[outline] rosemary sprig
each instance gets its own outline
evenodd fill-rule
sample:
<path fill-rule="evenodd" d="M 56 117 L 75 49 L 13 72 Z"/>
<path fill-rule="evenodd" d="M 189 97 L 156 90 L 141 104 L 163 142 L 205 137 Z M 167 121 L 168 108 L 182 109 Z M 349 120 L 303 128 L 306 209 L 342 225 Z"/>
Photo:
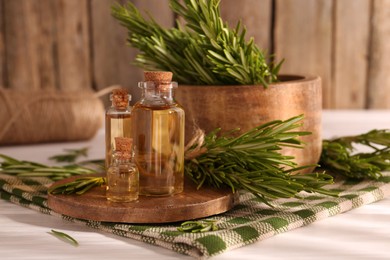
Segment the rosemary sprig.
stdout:
<path fill-rule="evenodd" d="M 217 221 L 213 220 L 200 220 L 198 221 L 187 221 L 182 223 L 180 227 L 177 228 L 178 231 L 192 233 L 196 233 L 205 232 L 214 231 L 218 230 L 218 226 L 216 224 Z"/>
<path fill-rule="evenodd" d="M 71 182 L 69 182 L 55 186 L 53 186 L 48 189 L 48 193 L 55 194 L 74 194 L 81 195 L 92 188 L 97 186 L 101 186 L 106 184 L 106 178 L 102 177 L 81 177 Z"/>
<path fill-rule="evenodd" d="M 48 191 L 49 193 L 56 194 L 71 194 L 75 193 L 79 195 L 83 194 L 87 191 L 94 187 L 104 185 L 106 184 L 106 179 L 102 177 L 97 177 L 85 176 L 89 174 L 95 174 L 102 170 L 102 166 L 101 165 L 103 160 L 93 160 L 85 161 L 79 164 L 74 164 L 63 166 L 49 166 L 34 162 L 18 160 L 14 158 L 1 154 L 0 153 L 0 158 L 4 160 L 0 164 L 0 172 L 11 175 L 15 175 L 19 177 L 46 177 L 55 181 L 74 176 L 81 176 L 74 181 L 52 187 Z M 80 165 L 91 165 L 95 168 L 88 168 Z"/>
<path fill-rule="evenodd" d="M 46 177 L 51 179 L 54 181 L 63 179 L 69 177 L 73 176 L 89 174 L 96 173 L 96 170 L 78 165 L 74 164 L 63 166 L 49 166 L 35 162 L 20 160 L 1 154 L 0 153 L 0 158 L 4 160 L 0 164 L 0 171 L 7 174 L 14 175 L 21 177 Z"/>
<path fill-rule="evenodd" d="M 204 152 L 197 157 L 188 159 L 185 164 L 185 172 L 194 182 L 198 184 L 198 188 L 205 184 L 217 187 L 228 186 L 234 191 L 241 189 L 251 192 L 267 203 L 269 199 L 294 197 L 301 191 L 324 193 L 328 195 L 337 195 L 336 193 L 323 189 L 323 185 L 333 183 L 333 177 L 322 172 L 305 175 L 293 175 L 292 173 L 311 166 L 298 167 L 291 156 L 285 156 L 280 153 L 281 147 L 286 146 L 300 148 L 303 144 L 296 138 L 310 133 L 306 132 L 295 131 L 301 124 L 302 116 L 297 116 L 284 121 L 276 120 L 257 127 L 237 137 L 225 136 L 217 136 L 218 130 L 207 135 L 201 148 Z M 191 150 L 200 149 L 195 144 Z"/>
<path fill-rule="evenodd" d="M 51 232 L 47 232 L 50 234 L 58 238 L 63 241 L 69 242 L 72 245 L 77 247 L 79 245 L 76 239 L 75 239 L 69 235 L 65 233 L 58 231 L 52 229 Z"/>
<path fill-rule="evenodd" d="M 338 174 L 341 174 L 350 178 L 355 178 L 359 179 L 364 178 L 368 178 L 377 179 L 382 176 L 381 171 L 390 170 L 390 130 L 378 130 L 374 129 L 366 133 L 354 136 L 347 136 L 338 138 L 331 140 L 323 140 L 323 145 L 322 152 L 319 164 L 324 168 Z M 358 145 L 362 146 L 371 152 L 366 152 L 356 153 L 356 146 Z"/>
<path fill-rule="evenodd" d="M 72 163 L 76 162 L 77 159 L 82 156 L 87 157 L 88 153 L 88 147 L 83 147 L 85 148 L 77 149 L 64 149 L 65 153 L 63 154 L 55 155 L 48 158 L 56 162 L 63 162 Z"/>
<path fill-rule="evenodd" d="M 141 51 L 136 58 L 136 64 L 147 70 L 163 70 L 172 71 L 176 80 L 184 84 L 220 85 L 225 84 L 262 84 L 266 87 L 268 83 L 276 81 L 281 62 L 275 66 L 268 64 L 266 54 L 257 47 L 252 38 L 246 42 L 245 35 L 246 31 L 239 22 L 234 29 L 229 27 L 227 23 L 222 20 L 219 7 L 219 0 L 200 0 L 196 1 L 190 0 L 170 0 L 170 6 L 174 13 L 186 22 L 182 26 L 178 20 L 178 28 L 163 29 L 153 18 L 146 20 L 132 3 L 122 6 L 118 4 L 112 7 L 112 14 L 128 31 L 128 43 Z"/>

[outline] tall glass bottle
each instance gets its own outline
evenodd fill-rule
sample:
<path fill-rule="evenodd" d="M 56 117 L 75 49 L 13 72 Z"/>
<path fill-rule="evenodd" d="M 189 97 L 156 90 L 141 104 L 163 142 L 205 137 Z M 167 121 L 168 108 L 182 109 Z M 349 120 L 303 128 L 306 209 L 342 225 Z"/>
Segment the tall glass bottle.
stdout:
<path fill-rule="evenodd" d="M 112 103 L 111 107 L 106 111 L 105 122 L 105 142 L 106 146 L 105 157 L 105 164 L 107 170 L 111 163 L 112 154 L 115 149 L 115 137 L 124 137 L 131 138 L 131 108 L 129 104 L 131 97 L 128 93 L 126 89 L 120 88 L 122 89 L 115 89 L 110 96 L 110 99 Z"/>
<path fill-rule="evenodd" d="M 179 193 L 183 191 L 184 173 L 184 110 L 174 99 L 174 90 L 177 86 L 177 82 L 171 82 L 172 72 L 145 72 L 145 82 L 139 82 L 139 86 L 142 90 L 142 95 L 141 100 L 134 105 L 132 113 L 133 123 L 132 125 L 135 154 L 135 161 L 138 167 L 140 174 L 140 194 L 150 196 L 165 196 Z"/>
<path fill-rule="evenodd" d="M 107 171 L 107 182 L 106 197 L 109 201 L 116 202 L 128 202 L 133 201 L 138 199 L 139 189 L 139 172 L 136 165 L 132 160 L 133 155 L 132 148 L 132 139 L 124 137 L 116 137 L 115 140 L 116 145 L 116 149 L 113 153 L 111 163 Z"/>

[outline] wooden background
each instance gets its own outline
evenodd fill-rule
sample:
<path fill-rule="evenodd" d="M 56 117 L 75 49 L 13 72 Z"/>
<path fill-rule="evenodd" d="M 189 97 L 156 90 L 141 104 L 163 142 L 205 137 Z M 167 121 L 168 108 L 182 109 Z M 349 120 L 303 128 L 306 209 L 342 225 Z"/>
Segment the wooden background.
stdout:
<path fill-rule="evenodd" d="M 323 82 L 323 108 L 352 109 L 381 109 L 390 108 L 390 0 L 239 0 L 221 0 L 222 16 L 233 26 L 240 18 L 248 30 L 248 36 L 253 36 L 260 47 L 275 55 L 278 60 L 285 58 L 282 73 L 321 75 Z M 113 84 L 120 84 L 131 89 L 135 100 L 140 96 L 135 86 L 142 78 L 142 71 L 131 64 L 137 52 L 125 45 L 126 32 L 110 14 L 110 6 L 116 1 L 110 0 L 0 0 L 0 87 L 16 89 L 101 89 Z M 162 24 L 168 28 L 174 25 L 174 17 L 169 8 L 167 0 L 132 0 L 138 7 L 149 12 Z"/>

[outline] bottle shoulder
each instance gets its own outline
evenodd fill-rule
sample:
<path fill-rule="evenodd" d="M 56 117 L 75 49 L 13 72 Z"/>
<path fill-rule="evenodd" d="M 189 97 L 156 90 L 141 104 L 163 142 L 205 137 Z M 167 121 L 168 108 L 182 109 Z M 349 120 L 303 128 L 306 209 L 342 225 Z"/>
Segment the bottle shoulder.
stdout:
<path fill-rule="evenodd" d="M 131 114 L 131 113 L 133 109 L 131 106 L 129 106 L 124 109 L 116 109 L 115 107 L 111 107 L 106 110 L 106 114 L 108 115 L 112 115 L 114 114 L 118 115 L 125 114 Z"/>
<path fill-rule="evenodd" d="M 179 111 L 183 110 L 184 111 L 183 107 L 179 104 L 175 102 L 167 104 L 156 104 L 144 102 L 137 102 L 133 107 L 133 112 L 135 112 L 138 110 L 174 110 Z"/>

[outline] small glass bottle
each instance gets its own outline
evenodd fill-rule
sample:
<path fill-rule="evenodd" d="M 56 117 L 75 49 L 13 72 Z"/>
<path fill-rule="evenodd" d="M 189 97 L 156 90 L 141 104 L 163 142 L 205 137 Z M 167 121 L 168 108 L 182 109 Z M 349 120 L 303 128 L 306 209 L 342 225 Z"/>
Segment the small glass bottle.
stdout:
<path fill-rule="evenodd" d="M 171 81 L 172 77 L 172 72 L 145 72 L 145 82 L 139 82 L 139 86 L 142 90 L 142 95 L 141 100 L 134 105 L 132 113 L 133 122 L 132 126 L 135 155 L 135 161 L 140 172 L 140 194 L 148 196 L 165 196 L 179 193 L 183 191 L 184 175 L 184 122 L 185 116 L 183 108 L 175 101 L 173 90 L 177 87 L 177 83 Z"/>
<path fill-rule="evenodd" d="M 115 149 L 115 137 L 124 137 L 131 138 L 131 108 L 129 104 L 131 97 L 128 93 L 126 89 L 122 88 L 118 89 L 115 89 L 110 96 L 112 103 L 111 107 L 106 111 L 105 122 L 105 142 L 106 146 L 105 157 L 105 166 L 107 170 L 111 163 L 112 154 Z"/>
<path fill-rule="evenodd" d="M 107 171 L 107 181 L 106 196 L 107 200 L 114 202 L 129 202 L 134 201 L 138 199 L 139 189 L 139 173 L 138 169 L 136 165 L 132 160 L 133 156 L 132 147 L 132 138 L 118 137 L 115 139 L 116 145 L 116 149 L 112 156 L 112 162 L 110 166 Z"/>

